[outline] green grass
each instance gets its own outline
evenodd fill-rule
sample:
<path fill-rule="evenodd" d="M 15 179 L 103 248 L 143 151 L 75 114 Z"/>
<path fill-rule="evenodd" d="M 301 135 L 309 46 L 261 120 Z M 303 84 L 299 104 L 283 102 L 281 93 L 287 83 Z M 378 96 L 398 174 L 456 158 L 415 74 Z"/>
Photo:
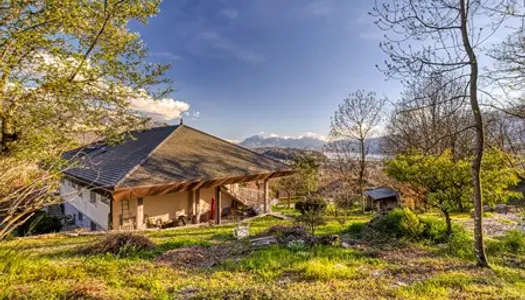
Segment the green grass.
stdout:
<path fill-rule="evenodd" d="M 404 248 L 384 249 L 364 245 L 348 249 L 330 246 L 317 246 L 294 251 L 278 246 L 261 249 L 243 257 L 226 260 L 214 267 L 195 269 L 174 268 L 157 264 L 155 259 L 166 250 L 195 245 L 207 247 L 232 240 L 232 226 L 169 230 L 146 233 L 159 246 L 154 250 L 141 252 L 130 257 L 120 258 L 110 254 L 96 255 L 79 255 L 77 250 L 97 241 L 103 237 L 67 237 L 59 236 L 47 238 L 13 240 L 0 243 L 0 299 L 203 299 L 340 299 L 385 298 L 413 299 L 486 298 L 505 298 L 516 299 L 525 298 L 525 271 L 522 265 L 504 262 L 507 252 L 492 252 L 493 270 L 476 269 L 469 255 L 458 257 L 449 250 L 430 245 L 411 244 Z M 338 234 L 344 237 L 350 237 L 353 229 L 368 221 L 370 216 L 352 216 L 343 227 L 328 217 L 328 223 L 316 229 L 318 234 Z M 250 222 L 250 234 L 255 235 L 276 224 L 286 224 L 290 222 L 270 217 L 266 217 Z M 470 243 L 469 237 L 457 237 L 458 244 Z M 514 256 L 513 260 L 524 259 Z"/>

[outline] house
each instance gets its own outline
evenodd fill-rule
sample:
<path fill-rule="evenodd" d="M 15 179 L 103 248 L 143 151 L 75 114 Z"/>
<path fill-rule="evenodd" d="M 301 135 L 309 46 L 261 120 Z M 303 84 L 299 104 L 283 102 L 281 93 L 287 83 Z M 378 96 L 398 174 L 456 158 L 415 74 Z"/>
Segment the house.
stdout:
<path fill-rule="evenodd" d="M 372 210 L 376 209 L 378 211 L 386 211 L 394 209 L 400 206 L 400 198 L 399 194 L 396 190 L 386 187 L 378 187 L 380 188 L 369 189 L 364 192 L 367 197 L 367 210 Z"/>
<path fill-rule="evenodd" d="M 232 205 L 239 201 L 250 202 L 238 195 L 255 195 L 261 200 L 264 212 L 268 212 L 270 208 L 268 202 L 268 179 L 288 175 L 294 172 L 285 164 L 185 125 L 152 128 L 148 130 L 132 132 L 123 142 L 114 145 L 100 142 L 66 152 L 63 157 L 75 163 L 69 169 L 65 170 L 60 192 L 64 200 L 64 211 L 76 225 L 93 230 L 120 229 L 142 229 L 150 225 L 163 224 L 184 220 L 189 223 L 197 223 L 213 219 L 216 224 L 221 223 L 221 217 L 231 211 Z M 262 190 L 251 193 L 239 193 L 243 189 L 239 184 L 253 181 L 261 181 Z"/>

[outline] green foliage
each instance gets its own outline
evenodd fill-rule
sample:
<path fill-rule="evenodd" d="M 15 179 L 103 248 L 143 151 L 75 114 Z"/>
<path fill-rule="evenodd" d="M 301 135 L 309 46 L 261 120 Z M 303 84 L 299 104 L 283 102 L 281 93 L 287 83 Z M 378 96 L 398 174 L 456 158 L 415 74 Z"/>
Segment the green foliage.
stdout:
<path fill-rule="evenodd" d="M 410 184 L 413 189 L 423 195 L 426 203 L 441 210 L 449 222 L 449 212 L 455 209 L 471 207 L 473 192 L 471 180 L 471 164 L 469 160 L 454 159 L 451 151 L 447 150 L 440 155 L 424 155 L 416 152 L 405 154 L 399 154 L 393 159 L 386 161 L 386 173 L 391 177 L 401 182 Z M 501 202 L 505 202 L 511 197 L 520 197 L 518 193 L 508 190 L 512 186 L 517 184 L 519 180 L 513 167 L 508 161 L 508 157 L 501 151 L 492 150 L 485 153 L 483 157 L 481 176 L 485 204 L 492 205 Z"/>
<path fill-rule="evenodd" d="M 147 63 L 148 51 L 137 33 L 130 30 L 128 24 L 137 21 L 144 24 L 159 11 L 160 0 L 146 1 L 74 1 L 50 0 L 46 1 L 25 1 L 3 8 L 2 30 L 7 34 L 0 36 L 0 43 L 2 79 L 0 83 L 0 120 L 3 135 L 0 135 L 0 152 L 7 151 L 13 155 L 31 159 L 53 157 L 72 141 L 76 133 L 95 132 L 107 137 L 113 137 L 124 130 L 137 126 L 141 118 L 130 106 L 130 99 L 160 99 L 170 92 L 169 81 L 164 75 L 171 65 Z"/>
<path fill-rule="evenodd" d="M 447 150 L 438 156 L 417 154 L 419 153 L 399 154 L 393 159 L 387 161 L 387 174 L 398 181 L 410 184 L 415 190 L 423 192 L 426 196 L 427 203 L 444 211 L 448 211 L 458 208 L 460 203 L 465 207 L 469 207 L 472 198 L 471 175 L 471 168 L 469 160 L 455 160 L 451 152 Z M 508 164 L 508 159 L 502 151 L 487 151 L 483 157 L 481 178 L 485 197 L 485 203 L 489 205 L 500 202 L 504 202 L 512 196 L 519 197 L 517 193 L 509 191 L 509 187 L 517 184 L 519 180 L 514 169 Z"/>
<path fill-rule="evenodd" d="M 451 235 L 448 240 L 448 245 L 447 252 L 453 256 L 464 259 L 470 259 L 468 260 L 474 259 L 474 250 L 472 246 L 473 242 L 472 235 L 461 227 L 455 227 Z"/>
<path fill-rule="evenodd" d="M 496 253 L 503 252 L 514 254 L 516 255 L 525 254 L 525 234 L 518 230 L 509 230 L 502 236 L 488 244 L 488 251 L 492 253 Z"/>
<path fill-rule="evenodd" d="M 308 197 L 306 201 L 297 202 L 295 205 L 296 210 L 299 211 L 300 215 L 296 217 L 297 221 L 306 225 L 307 225 L 313 235 L 315 232 L 315 227 L 326 223 L 323 214 L 327 206 L 325 201 L 321 197 Z"/>
<path fill-rule="evenodd" d="M 347 227 L 346 232 L 351 236 L 354 238 L 361 238 L 363 237 L 363 233 L 365 229 L 366 223 L 364 222 L 353 222 Z"/>
<path fill-rule="evenodd" d="M 442 243 L 447 241 L 449 237 L 447 235 L 447 224 L 441 219 L 428 217 L 424 218 L 420 218 L 420 221 L 423 226 L 423 229 L 421 233 L 421 237 L 423 240 L 427 240 L 434 243 Z"/>
<path fill-rule="evenodd" d="M 17 233 L 19 236 L 34 235 L 56 232 L 58 232 L 61 230 L 62 226 L 61 222 L 59 218 L 55 216 L 50 216 L 47 212 L 43 211 L 37 211 L 36 213 L 17 229 Z"/>
<path fill-rule="evenodd" d="M 386 237 L 393 238 L 403 238 L 411 240 L 419 238 L 423 231 L 423 225 L 415 214 L 409 208 L 404 208 L 402 209 L 395 209 L 392 211 L 382 215 L 380 215 L 373 219 L 370 223 L 374 231 Z"/>

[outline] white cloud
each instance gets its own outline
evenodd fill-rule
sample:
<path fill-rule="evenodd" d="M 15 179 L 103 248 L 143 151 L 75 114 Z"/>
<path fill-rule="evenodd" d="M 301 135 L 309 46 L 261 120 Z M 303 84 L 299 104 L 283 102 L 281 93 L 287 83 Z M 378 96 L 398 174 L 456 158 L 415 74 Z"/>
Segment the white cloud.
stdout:
<path fill-rule="evenodd" d="M 264 137 L 265 138 L 273 138 L 292 139 L 311 138 L 320 139 L 318 140 L 326 141 L 327 139 L 325 136 L 317 134 L 312 132 L 308 132 L 301 134 L 297 136 L 284 136 L 279 134 L 273 133 L 266 133 L 262 130 L 259 134 L 259 135 Z"/>
<path fill-rule="evenodd" d="M 299 136 L 298 138 L 313 138 L 318 139 L 324 141 L 328 140 L 327 139 L 326 136 L 321 135 L 311 132 L 306 132 Z"/>
<path fill-rule="evenodd" d="M 170 52 L 152 52 L 151 55 L 153 56 L 162 57 L 166 58 L 170 60 L 183 60 L 185 59 L 180 56 Z"/>
<path fill-rule="evenodd" d="M 228 19 L 233 20 L 237 19 L 238 15 L 238 11 L 234 9 L 225 9 L 227 8 L 220 10 L 220 14 Z"/>
<path fill-rule="evenodd" d="M 194 38 L 187 48 L 192 54 L 218 58 L 231 57 L 250 63 L 255 64 L 261 63 L 264 59 L 261 55 L 246 48 L 233 41 L 223 37 L 215 32 L 203 32 L 194 37 Z"/>
<path fill-rule="evenodd" d="M 164 121 L 174 120 L 175 119 L 180 118 L 181 114 L 187 112 L 191 106 L 188 103 L 168 98 L 157 100 L 152 99 L 144 93 L 140 93 L 142 94 L 129 100 L 130 107 L 154 119 Z"/>

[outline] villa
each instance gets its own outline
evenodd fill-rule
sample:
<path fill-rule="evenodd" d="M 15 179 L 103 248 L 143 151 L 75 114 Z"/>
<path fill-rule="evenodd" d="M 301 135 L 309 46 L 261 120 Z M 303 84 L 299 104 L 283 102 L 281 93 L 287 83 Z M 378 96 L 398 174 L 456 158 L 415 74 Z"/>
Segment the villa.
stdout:
<path fill-rule="evenodd" d="M 139 230 L 152 226 L 177 223 L 187 224 L 211 221 L 219 225 L 223 216 L 230 214 L 239 203 L 244 204 L 260 201 L 263 212 L 269 212 L 268 179 L 289 175 L 294 172 L 285 164 L 193 128 L 182 125 L 158 127 L 147 130 L 132 132 L 123 142 L 113 145 L 103 142 L 99 142 L 64 153 L 64 157 L 74 163 L 72 167 L 64 171 L 60 192 L 64 200 L 62 208 L 64 214 L 70 216 L 70 220 L 74 225 L 92 230 Z M 249 182 L 258 182 L 261 188 L 250 190 L 240 185 Z"/>

